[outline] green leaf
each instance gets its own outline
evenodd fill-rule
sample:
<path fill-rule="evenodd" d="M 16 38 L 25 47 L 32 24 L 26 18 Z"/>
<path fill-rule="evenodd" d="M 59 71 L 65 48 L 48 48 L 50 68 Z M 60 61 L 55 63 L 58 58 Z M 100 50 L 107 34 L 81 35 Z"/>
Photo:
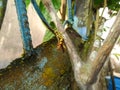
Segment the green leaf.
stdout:
<path fill-rule="evenodd" d="M 39 8 L 46 19 L 47 21 L 53 29 L 56 29 L 55 25 L 50 16 L 50 15 L 45 7 L 41 1 L 42 0 L 36 0 L 37 4 L 38 4 Z M 58 11 L 60 9 L 61 1 L 62 0 L 52 0 L 53 6 L 54 6 L 56 11 Z M 46 30 L 46 31 L 43 42 L 50 40 L 54 35 L 53 36 L 53 32 L 52 34 L 49 30 Z M 30 3 L 30 0 L 25 0 L 25 1 L 27 8 Z"/>
<path fill-rule="evenodd" d="M 30 5 L 30 0 L 25 0 L 26 7 L 28 7 L 29 3 Z"/>
<path fill-rule="evenodd" d="M 42 13 L 46 19 L 49 24 L 51 23 L 51 19 L 50 15 L 45 7 L 41 1 L 39 4 L 39 7 Z M 54 36 L 53 33 L 52 33 L 48 30 L 47 29 L 44 37 L 43 42 L 45 42 L 49 40 Z"/>
<path fill-rule="evenodd" d="M 39 7 L 45 18 L 47 19 L 48 23 L 52 22 L 51 21 L 51 19 L 50 15 L 46 9 L 42 2 L 40 2 L 39 5 Z"/>
<path fill-rule="evenodd" d="M 51 19 L 50 15 L 46 9 L 42 2 L 40 2 L 39 5 L 41 11 L 47 20 L 51 27 L 55 30 L 56 28 L 54 23 Z M 43 41 L 44 42 L 49 40 L 54 36 L 52 32 L 51 34 L 51 31 L 47 30 L 46 31 Z M 57 12 L 57 10 L 59 10 L 61 3 L 60 4 L 61 0 L 52 0 L 52 2 Z"/>
<path fill-rule="evenodd" d="M 118 11 L 120 8 L 120 3 L 119 5 L 120 0 L 107 0 L 107 7 L 110 9 Z M 94 8 L 99 8 L 104 6 L 104 0 L 92 0 L 95 2 L 93 4 Z"/>
<path fill-rule="evenodd" d="M 57 12 L 60 8 L 61 4 L 61 0 L 52 0 L 52 2 Z"/>
<path fill-rule="evenodd" d="M 48 30 L 46 30 L 45 37 L 44 35 L 43 42 L 45 42 L 49 40 L 54 37 L 54 34 Z"/>
<path fill-rule="evenodd" d="M 107 4 L 108 4 L 109 9 L 116 10 L 117 12 L 120 8 L 120 3 L 119 5 L 120 0 L 108 0 Z"/>

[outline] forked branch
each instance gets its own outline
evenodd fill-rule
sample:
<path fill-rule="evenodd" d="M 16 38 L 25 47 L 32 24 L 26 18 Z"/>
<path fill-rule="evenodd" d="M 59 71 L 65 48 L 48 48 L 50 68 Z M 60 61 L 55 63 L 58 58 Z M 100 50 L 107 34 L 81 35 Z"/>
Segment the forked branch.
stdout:
<path fill-rule="evenodd" d="M 104 64 L 107 59 L 107 58 L 109 55 L 115 43 L 120 35 L 120 10 L 118 14 L 115 22 L 111 29 L 111 31 L 108 36 L 102 47 L 99 49 L 98 54 L 96 57 L 96 58 L 93 63 L 92 65 L 91 74 L 90 74 L 88 82 L 91 83 L 92 83 L 92 82 L 98 75 Z"/>
<path fill-rule="evenodd" d="M 80 86 L 90 84 L 88 83 L 93 83 L 94 79 L 96 78 L 105 62 L 107 57 L 111 51 L 117 39 L 120 34 L 120 29 L 119 31 L 120 25 L 120 19 L 119 20 L 118 17 L 119 19 L 120 17 L 120 11 L 119 13 L 117 17 L 117 18 L 117 19 L 111 30 L 112 31 L 107 38 L 107 39 L 103 46 L 102 46 L 98 52 L 98 55 L 95 61 L 90 65 L 92 65 L 92 69 L 88 68 L 90 73 L 88 73 L 86 72 L 88 71 L 84 71 L 85 72 L 87 73 L 84 74 L 83 73 L 83 70 L 83 69 L 87 70 L 85 69 L 87 68 L 83 68 L 89 64 L 88 63 L 84 64 L 78 54 L 74 45 L 66 32 L 63 27 L 59 19 L 53 6 L 51 2 L 51 0 L 42 0 L 43 4 L 45 5 L 51 16 L 54 22 L 57 27 L 58 31 L 62 34 L 67 48 L 70 58 L 74 73 L 75 78 L 77 82 Z M 83 75 L 86 77 L 84 78 L 82 78 Z M 84 80 L 85 79 L 87 80 Z"/>
<path fill-rule="evenodd" d="M 82 82 L 78 81 L 79 80 L 78 77 L 80 74 L 79 68 L 80 69 L 82 65 L 82 63 L 81 58 L 79 56 L 75 47 L 70 38 L 64 29 L 63 26 L 60 21 L 53 6 L 51 2 L 51 0 L 42 0 L 43 4 L 45 5 L 51 16 L 55 24 L 56 25 L 59 32 L 62 33 L 64 40 L 65 43 L 70 57 L 71 63 L 73 67 L 75 78 L 77 82 L 79 82 L 80 85 L 81 83 Z M 76 66 L 77 64 L 77 68 Z"/>

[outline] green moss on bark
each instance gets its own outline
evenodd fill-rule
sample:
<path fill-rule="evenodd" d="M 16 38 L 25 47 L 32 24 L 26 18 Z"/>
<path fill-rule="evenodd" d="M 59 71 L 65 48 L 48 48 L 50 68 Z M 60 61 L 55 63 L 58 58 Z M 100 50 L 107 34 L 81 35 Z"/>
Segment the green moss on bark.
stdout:
<path fill-rule="evenodd" d="M 74 78 L 72 74 L 72 71 L 70 62 L 69 57 L 66 51 L 64 52 L 61 50 L 57 50 L 57 44 L 56 39 L 52 39 L 52 40 L 46 43 L 44 43 L 36 48 L 37 55 L 34 55 L 30 57 L 26 57 L 25 59 L 21 58 L 17 59 L 10 64 L 7 68 L 0 70 L 0 89 L 3 90 L 9 89 L 10 90 L 19 90 L 17 89 L 26 90 L 63 90 L 70 90 L 72 89 L 72 85 L 70 85 L 74 82 Z"/>

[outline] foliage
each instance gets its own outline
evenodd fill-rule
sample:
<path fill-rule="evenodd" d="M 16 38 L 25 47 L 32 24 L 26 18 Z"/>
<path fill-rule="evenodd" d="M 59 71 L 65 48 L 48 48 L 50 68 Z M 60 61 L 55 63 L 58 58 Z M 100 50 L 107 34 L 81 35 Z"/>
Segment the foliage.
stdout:
<path fill-rule="evenodd" d="M 51 19 L 49 14 L 42 2 L 40 2 L 39 5 L 39 7 L 44 16 L 47 20 L 48 23 L 50 23 Z"/>
<path fill-rule="evenodd" d="M 47 20 L 47 21 L 53 29 L 57 29 L 56 28 L 54 24 L 54 22 L 52 22 L 51 18 L 48 12 L 42 2 L 40 2 L 39 5 L 40 9 L 44 16 Z M 43 42 L 50 40 L 54 35 L 48 30 L 46 30 L 46 33 L 44 37 Z M 52 2 L 57 12 L 59 10 L 60 6 L 60 0 L 55 1 L 57 0 L 52 0 Z"/>
<path fill-rule="evenodd" d="M 107 5 L 109 9 L 118 11 L 120 8 L 120 3 L 119 5 L 120 1 L 120 0 L 107 0 Z M 94 8 L 97 8 L 105 6 L 104 5 L 104 0 L 93 0 L 94 2 Z"/>
<path fill-rule="evenodd" d="M 47 20 L 47 21 L 50 25 L 51 19 L 51 18 L 48 12 L 45 7 L 41 1 L 42 0 L 36 0 L 37 3 L 40 9 L 44 16 Z M 47 41 L 53 37 L 54 36 L 47 28 L 46 32 L 43 42 Z M 30 3 L 30 0 L 25 0 L 26 7 L 28 7 Z"/>
<path fill-rule="evenodd" d="M 118 11 L 120 8 L 120 3 L 119 5 L 120 1 L 120 0 L 108 0 L 107 5 L 108 3 L 108 6 L 110 9 Z"/>
<path fill-rule="evenodd" d="M 30 5 L 30 0 L 25 0 L 26 7 L 28 7 L 29 3 Z"/>
<path fill-rule="evenodd" d="M 57 12 L 60 8 L 61 2 L 61 1 L 62 0 L 52 0 L 52 2 Z"/>
<path fill-rule="evenodd" d="M 37 3 L 40 9 L 44 16 L 47 20 L 47 21 L 51 26 L 51 23 L 53 23 L 49 14 L 45 7 L 41 1 L 42 0 L 36 0 Z M 120 0 L 107 0 L 107 5 L 110 9 L 115 10 L 119 10 L 120 9 L 120 5 L 119 4 Z M 93 7 L 97 9 L 104 6 L 104 0 L 93 0 L 94 4 L 93 2 Z M 60 9 L 61 1 L 62 0 L 51 0 L 56 11 L 58 11 Z M 43 42 L 46 41 L 47 41 L 53 37 L 54 36 L 47 28 L 46 32 Z M 30 3 L 30 0 L 25 0 L 25 1 L 27 8 Z M 55 30 L 55 26 L 53 25 L 52 26 Z"/>
<path fill-rule="evenodd" d="M 103 66 L 103 62 L 104 64 L 106 57 L 107 59 L 107 56 L 110 52 L 111 51 L 107 49 L 113 49 L 112 48 L 113 46 L 111 45 L 111 41 L 113 42 L 116 42 L 111 40 L 114 40 L 112 38 L 108 43 L 107 41 L 103 48 L 103 52 L 101 56 L 100 54 L 99 57 L 96 61 L 100 60 L 99 61 L 99 62 L 95 63 L 97 65 L 94 65 L 95 67 L 93 67 L 93 71 L 90 75 L 90 73 L 92 70 L 91 66 L 93 66 L 94 63 L 90 65 L 89 62 L 86 62 L 86 64 L 82 64 L 78 62 L 78 60 L 81 61 L 78 56 L 76 50 L 74 49 L 74 45 L 71 44 L 73 43 L 67 44 L 66 43 L 67 48 L 70 44 L 72 45 L 68 48 L 68 52 L 74 51 L 72 52 L 74 53 L 67 55 L 69 54 L 64 55 L 68 57 L 70 56 L 70 59 L 75 61 L 73 62 L 72 65 L 74 64 L 75 66 L 75 70 L 77 70 L 75 74 L 75 76 L 77 75 L 76 79 L 79 79 L 77 82 L 81 84 L 82 87 L 84 81 L 83 80 L 87 78 L 85 77 L 87 76 L 88 82 L 84 82 L 87 83 L 91 82 L 90 83 L 90 84 L 94 82 L 93 81 L 94 77 L 96 78 L 96 76 L 98 76 L 93 72 L 97 72 L 98 75 L 100 69 L 99 68 L 101 67 L 99 67 L 96 69 L 96 66 L 100 64 L 98 63 L 100 62 Z M 40 61 L 44 60 L 43 61 L 47 62 L 48 58 L 51 64 L 50 58 L 51 60 L 57 60 L 56 59 L 56 57 L 61 60 L 65 59 L 64 57 L 62 58 L 61 59 L 63 52 L 61 52 L 62 54 L 54 52 L 53 53 L 50 51 L 55 51 L 59 52 L 59 50 L 53 49 L 52 49 L 48 48 L 50 47 L 49 45 L 51 45 L 51 47 L 55 47 L 53 45 L 53 43 L 55 40 L 51 43 L 47 45 L 49 46 L 47 46 L 44 47 L 49 47 L 47 48 L 46 49 L 46 51 L 43 47 L 42 50 L 39 52 L 43 52 L 38 56 L 44 56 L 44 58 Z M 41 81 L 49 80 L 44 83 L 46 87 L 50 85 L 51 87 L 51 83 L 54 82 L 51 78 L 52 77 L 56 78 L 55 74 L 56 76 L 57 74 L 55 73 L 54 75 L 54 72 L 51 67 L 51 66 L 47 65 L 50 67 L 45 68 L 43 72 L 45 73 L 41 75 L 43 80 L 39 80 Z M 39 2 L 38 4 L 40 9 L 46 18 L 49 23 L 50 23 L 53 28 L 55 28 L 55 26 L 53 22 L 52 22 L 50 17 L 49 14 L 46 9 L 42 3 L 43 2 Z M 35 66 L 37 65 L 38 67 L 33 68 L 32 72 L 36 73 L 37 72 L 33 72 L 38 70 L 38 75 L 40 75 L 41 66 L 43 66 L 43 65 L 38 63 L 35 65 L 36 64 L 32 65 Z M 38 79 L 39 78 L 38 76 L 31 74 L 29 74 L 33 76 L 32 77 L 30 75 L 28 79 L 27 84 L 29 84 L 28 82 L 30 82 L 30 84 L 32 83 L 30 81 L 37 82 L 32 80 L 38 80 Z M 45 37 L 47 37 L 46 41 L 48 38 L 49 40 L 52 35 L 53 34 L 49 34 L 49 32 L 47 32 Z M 53 2 L 55 8 L 57 9 L 55 10 L 59 10 L 60 5 L 57 6 L 59 7 L 56 7 L 57 5 L 54 0 L 53 0 L 54 4 Z M 23 15 L 19 10 L 19 12 L 21 15 L 18 17 L 23 16 L 27 16 L 26 13 L 26 11 L 24 9 L 25 13 L 25 15 L 23 12 Z M 69 43 L 70 41 L 69 37 L 66 37 L 65 40 L 66 40 L 65 42 Z M 57 69 L 57 70 L 54 71 L 60 71 L 61 74 L 65 74 L 63 73 L 66 71 L 62 70 Z M 56 63 L 54 63 L 54 61 L 52 63 L 53 66 L 57 66 L 59 65 L 56 65 Z M 65 66 L 68 67 L 68 65 L 60 64 L 62 65 L 64 65 L 59 67 L 63 67 Z M 27 1 L 26 4 L 28 6 L 30 2 Z M 85 52 L 88 52 L 86 51 L 88 47 L 86 45 L 85 49 L 86 48 Z M 52 55 L 53 59 L 50 57 L 49 58 L 50 54 Z M 23 70 L 26 71 L 24 67 L 22 67 L 24 68 L 19 70 Z M 92 76 L 93 78 L 92 79 L 91 77 L 89 81 L 89 76 Z M 19 6 L 21 4 L 19 3 L 15 6 Z M 118 35 L 112 34 L 116 36 L 116 39 Z M 34 61 L 36 60 L 31 60 L 35 63 Z M 62 27 L 60 24 L 58 27 L 60 26 Z M 79 68 L 78 66 L 80 66 L 80 70 Z M 25 74 L 23 73 L 23 75 L 27 75 Z M 92 75 L 96 75 L 95 77 Z M 56 80 L 60 82 L 60 81 L 56 79 Z M 42 83 L 38 84 L 38 85 L 42 85 L 40 84 Z M 84 84 L 84 86 L 86 85 L 88 84 Z M 25 23 L 20 22 L 23 24 Z M 46 77 L 51 76 L 48 78 Z M 25 30 L 24 30 L 22 31 L 27 31 Z M 60 57 L 57 56 L 61 55 L 60 56 Z M 103 58 L 104 60 L 104 61 L 102 60 Z M 61 63 L 61 62 L 62 61 L 58 62 Z M 28 67 L 27 70 L 29 70 Z M 21 77 L 26 77 L 24 76 L 23 76 Z M 34 76 L 35 78 L 34 79 L 33 77 Z M 81 77 L 83 78 L 82 80 L 81 78 Z M 15 80 L 14 77 L 13 80 Z M 26 84 L 25 82 L 24 86 Z M 29 33 L 28 31 L 27 34 Z M 102 50 L 100 53 L 101 54 Z M 72 55 L 74 54 L 75 56 Z M 29 65 L 31 66 L 30 63 Z M 2 78 L 1 80 L 3 81 Z M 25 7 L 23 8 L 25 9 Z M 21 11 L 23 11 L 22 9 Z M 116 33 L 115 31 L 114 33 Z M 117 34 L 119 34 L 118 32 Z M 77 63 L 73 63 L 75 62 Z M 76 66 L 77 64 L 77 68 Z M 11 68 L 10 66 L 9 68 Z M 81 74 L 82 71 L 82 75 Z M 69 76 L 68 74 L 67 76 Z M 80 79 L 79 78 L 80 75 Z M 2 84 L 1 86 L 3 86 Z M 29 85 L 27 85 L 29 86 L 31 85 Z M 107 48 L 106 47 L 107 45 Z M 56 56 L 53 56 L 54 55 Z M 69 61 L 69 58 L 68 59 Z M 81 67 L 82 66 L 82 69 Z M 31 67 L 30 68 L 31 70 Z M 87 75 L 88 74 L 88 77 Z M 21 81 L 22 83 L 22 80 Z M 11 81 L 10 82 L 11 84 Z M 36 76 L 37 78 L 38 77 L 37 79 Z"/>
<path fill-rule="evenodd" d="M 93 2 L 94 8 L 98 8 L 102 6 L 103 6 L 104 2 L 104 0 L 93 0 Z"/>
<path fill-rule="evenodd" d="M 45 42 L 51 39 L 52 37 L 53 39 L 54 34 L 48 30 L 47 29 L 44 37 L 43 42 Z"/>
<path fill-rule="evenodd" d="M 48 12 L 42 2 L 40 2 L 39 5 L 39 7 L 44 16 L 47 20 L 47 21 L 50 25 L 51 19 L 51 18 Z M 47 41 L 53 37 L 54 35 L 47 29 L 44 37 L 43 42 Z"/>

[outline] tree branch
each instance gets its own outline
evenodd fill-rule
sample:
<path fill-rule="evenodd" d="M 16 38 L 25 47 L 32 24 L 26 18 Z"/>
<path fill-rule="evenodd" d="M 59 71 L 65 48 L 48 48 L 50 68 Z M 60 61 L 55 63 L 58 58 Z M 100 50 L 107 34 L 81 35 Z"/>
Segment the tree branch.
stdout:
<path fill-rule="evenodd" d="M 96 79 L 96 78 L 105 62 L 107 57 L 112 49 L 120 33 L 120 29 L 119 31 L 120 25 L 117 23 L 120 23 L 119 19 L 117 19 L 112 29 L 112 32 L 111 32 L 103 46 L 102 46 L 98 52 L 98 55 L 95 61 L 93 62 L 88 61 L 86 64 L 82 62 L 82 61 L 78 54 L 74 45 L 66 32 L 63 27 L 56 13 L 55 9 L 54 9 L 52 4 L 50 0 L 44 0 L 42 1 L 44 5 L 45 5 L 51 16 L 56 25 L 59 32 L 62 33 L 67 49 L 69 54 L 72 66 L 74 73 L 74 74 L 76 81 L 80 87 L 85 85 L 89 85 L 88 86 L 92 83 L 93 83 L 94 79 Z M 118 15 L 120 18 L 120 13 Z"/>
<path fill-rule="evenodd" d="M 66 0 L 61 0 L 61 3 L 60 12 L 63 22 L 65 20 L 66 10 L 66 2 L 67 4 Z"/>
<path fill-rule="evenodd" d="M 102 47 L 99 49 L 98 54 L 96 57 L 96 58 L 93 63 L 92 65 L 91 72 L 91 73 L 88 79 L 88 83 L 93 83 L 93 82 L 97 77 L 104 64 L 107 59 L 107 58 L 111 51 L 114 45 L 117 40 L 118 36 L 119 38 L 120 32 L 120 10 L 118 14 L 115 22 L 111 29 L 111 31 L 108 36 Z"/>
<path fill-rule="evenodd" d="M 107 5 L 107 0 L 104 0 L 104 6 L 101 14 L 99 20 L 100 25 L 102 22 L 102 17 L 104 12 Z"/>
<path fill-rule="evenodd" d="M 82 63 L 81 59 L 78 54 L 75 47 L 70 38 L 64 29 L 62 24 L 61 24 L 59 19 L 54 8 L 53 7 L 52 2 L 51 4 L 51 0 L 42 0 L 43 4 L 45 5 L 51 16 L 53 20 L 56 25 L 59 32 L 62 33 L 64 40 L 65 43 L 69 54 L 72 66 L 74 73 L 75 78 L 78 84 L 82 84 L 81 83 L 80 79 L 78 79 L 80 75 L 80 69 L 82 65 Z"/>

